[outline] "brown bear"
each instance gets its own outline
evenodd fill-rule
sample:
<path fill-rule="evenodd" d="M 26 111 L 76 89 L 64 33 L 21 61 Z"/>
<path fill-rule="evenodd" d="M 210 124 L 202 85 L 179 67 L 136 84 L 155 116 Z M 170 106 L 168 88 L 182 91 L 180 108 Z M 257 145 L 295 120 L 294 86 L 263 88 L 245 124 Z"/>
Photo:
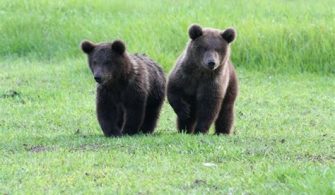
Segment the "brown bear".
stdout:
<path fill-rule="evenodd" d="M 194 133 L 207 133 L 212 123 L 215 121 L 215 134 L 227 134 L 231 133 L 234 119 L 234 105 L 238 92 L 238 82 L 234 67 L 230 59 L 230 44 L 236 39 L 236 33 L 234 29 L 229 28 L 224 31 L 210 28 L 202 28 L 198 25 L 192 25 L 189 29 L 189 35 L 190 39 L 184 51 L 178 59 L 174 68 L 171 72 L 168 79 L 167 92 L 168 101 L 177 115 L 177 127 L 179 132 Z"/>
<path fill-rule="evenodd" d="M 154 131 L 165 96 L 165 87 L 166 83 L 164 74 L 159 65 L 145 55 L 135 54 L 129 54 L 126 50 L 125 44 L 120 40 L 115 40 L 113 43 L 107 43 L 95 44 L 89 41 L 83 41 L 80 48 L 87 54 L 89 67 L 97 83 L 96 108 L 98 121 L 105 136 L 120 136 L 125 134 L 132 135 L 141 132 L 146 134 Z"/>

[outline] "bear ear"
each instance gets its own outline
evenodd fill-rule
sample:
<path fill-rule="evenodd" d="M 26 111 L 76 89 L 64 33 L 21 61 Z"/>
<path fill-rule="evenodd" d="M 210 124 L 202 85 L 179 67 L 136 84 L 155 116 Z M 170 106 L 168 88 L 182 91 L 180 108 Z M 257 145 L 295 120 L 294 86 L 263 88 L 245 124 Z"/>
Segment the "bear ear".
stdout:
<path fill-rule="evenodd" d="M 189 35 L 189 37 L 193 40 L 194 40 L 199 37 L 203 35 L 203 33 L 202 29 L 199 25 L 195 24 L 194 24 L 190 26 L 188 31 Z"/>
<path fill-rule="evenodd" d="M 81 48 L 84 53 L 88 54 L 92 52 L 96 46 L 95 45 L 95 44 L 89 41 L 85 40 L 86 41 L 82 41 L 81 44 Z"/>
<path fill-rule="evenodd" d="M 222 38 L 224 39 L 229 43 L 233 42 L 236 38 L 237 34 L 236 36 L 236 32 L 235 29 L 231 28 L 226 29 L 224 32 L 221 33 Z"/>
<path fill-rule="evenodd" d="M 125 52 L 126 48 L 124 43 L 120 40 L 115 40 L 112 44 L 111 46 L 113 51 L 119 54 L 123 54 Z"/>

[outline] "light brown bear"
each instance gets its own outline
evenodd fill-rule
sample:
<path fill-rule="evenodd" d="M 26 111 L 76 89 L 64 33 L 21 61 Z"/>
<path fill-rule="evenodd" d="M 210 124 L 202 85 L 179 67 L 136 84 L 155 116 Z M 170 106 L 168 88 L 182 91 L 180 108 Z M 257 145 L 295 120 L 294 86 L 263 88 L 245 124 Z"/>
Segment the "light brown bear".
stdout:
<path fill-rule="evenodd" d="M 215 134 L 231 134 L 234 120 L 234 105 L 238 92 L 238 82 L 234 67 L 230 59 L 231 50 L 230 45 L 236 38 L 236 33 L 234 29 L 230 28 L 222 31 L 217 29 L 209 28 L 203 28 L 198 25 L 192 25 L 189 29 L 189 35 L 190 39 L 184 51 L 178 59 L 174 68 L 169 76 L 167 90 L 167 94 L 168 100 L 177 115 L 177 127 L 180 132 L 186 131 L 188 133 L 207 133 L 212 123 L 215 121 Z"/>

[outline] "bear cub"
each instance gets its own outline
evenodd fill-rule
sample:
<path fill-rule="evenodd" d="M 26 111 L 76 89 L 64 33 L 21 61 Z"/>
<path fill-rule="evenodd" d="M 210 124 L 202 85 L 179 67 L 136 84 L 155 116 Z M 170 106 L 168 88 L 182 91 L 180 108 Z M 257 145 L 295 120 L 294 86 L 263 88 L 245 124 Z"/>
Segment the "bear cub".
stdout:
<path fill-rule="evenodd" d="M 192 25 L 189 29 L 189 35 L 190 39 L 184 51 L 178 59 L 173 70 L 170 73 L 167 86 L 167 93 L 168 101 L 177 115 L 177 127 L 179 132 L 194 133 L 207 133 L 212 123 L 215 121 L 215 134 L 231 134 L 234 118 L 234 105 L 238 92 L 238 82 L 234 67 L 230 59 L 230 44 L 236 39 L 236 33 L 234 29 L 230 28 L 223 30 L 208 28 L 203 28 L 198 25 Z"/>
<path fill-rule="evenodd" d="M 106 43 L 96 44 L 89 41 L 83 41 L 81 44 L 82 51 L 88 55 L 88 64 L 91 71 L 97 84 L 96 99 L 96 106 L 97 118 L 104 135 L 108 137 L 112 136 L 131 135 L 141 132 L 145 134 L 150 133 L 154 131 L 165 96 L 165 77 L 163 72 L 159 65 L 145 55 L 135 54 L 129 54 L 126 50 L 125 44 L 120 40 L 116 40 L 111 43 Z"/>

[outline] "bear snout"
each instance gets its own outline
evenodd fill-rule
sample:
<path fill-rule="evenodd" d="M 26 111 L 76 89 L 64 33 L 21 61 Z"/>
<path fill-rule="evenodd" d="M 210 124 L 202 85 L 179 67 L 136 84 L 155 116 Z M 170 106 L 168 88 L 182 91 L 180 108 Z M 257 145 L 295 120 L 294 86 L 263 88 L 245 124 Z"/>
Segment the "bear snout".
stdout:
<path fill-rule="evenodd" d="M 102 78 L 99 76 L 94 76 L 95 81 L 100 84 L 102 82 Z"/>
<path fill-rule="evenodd" d="M 209 61 L 208 63 L 207 61 L 207 65 L 209 69 L 213 70 L 215 67 L 216 63 L 213 61 Z"/>
<path fill-rule="evenodd" d="M 213 70 L 218 67 L 219 61 L 218 63 L 219 59 L 218 61 L 219 56 L 217 52 L 209 51 L 204 54 L 203 62 L 203 66 L 206 66 L 204 67 L 210 70 Z"/>
<path fill-rule="evenodd" d="M 98 83 L 101 84 L 103 81 L 102 75 L 99 73 L 96 72 L 92 75 L 94 76 L 94 80 Z"/>
<path fill-rule="evenodd" d="M 219 63 L 217 62 L 218 61 L 212 58 L 208 59 L 203 62 L 203 65 L 206 69 L 213 70 L 217 68 Z"/>

